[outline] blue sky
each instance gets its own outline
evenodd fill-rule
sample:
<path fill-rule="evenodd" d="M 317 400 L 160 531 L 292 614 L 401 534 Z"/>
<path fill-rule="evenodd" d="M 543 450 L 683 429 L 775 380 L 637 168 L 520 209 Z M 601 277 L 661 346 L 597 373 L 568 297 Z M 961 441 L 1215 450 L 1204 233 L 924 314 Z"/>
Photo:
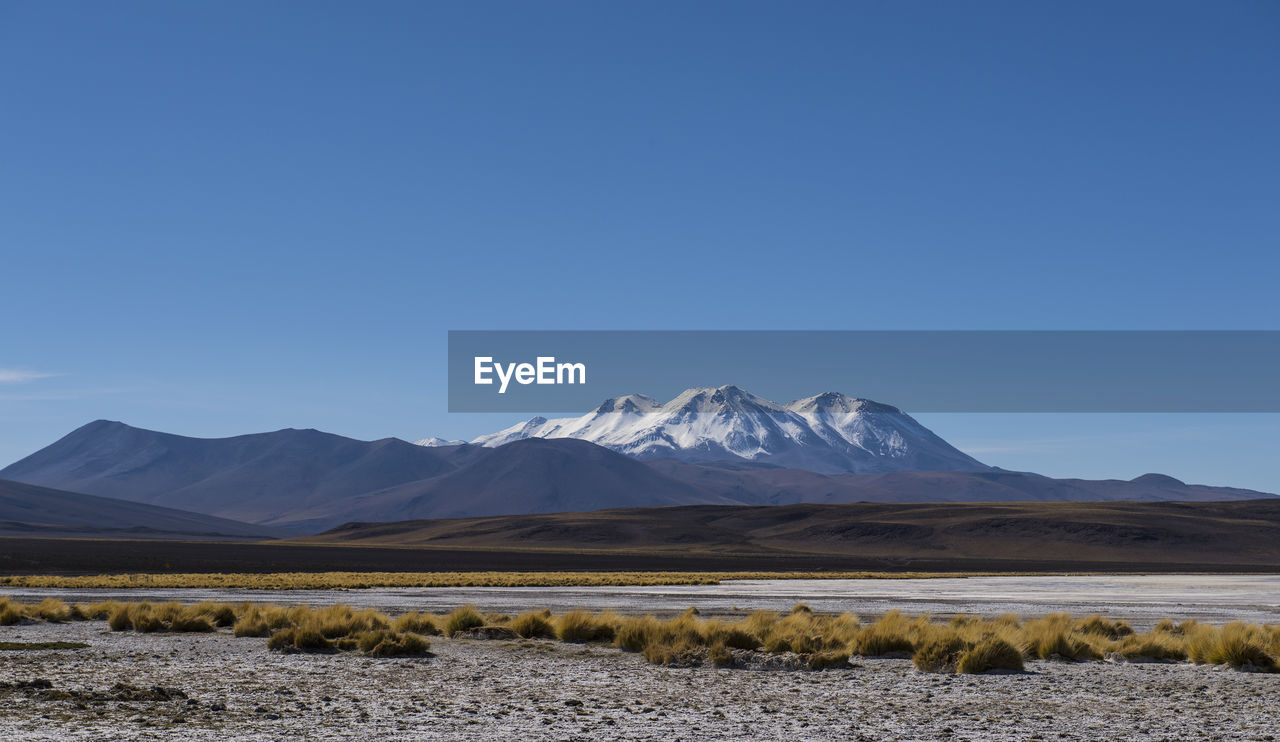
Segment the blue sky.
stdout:
<path fill-rule="evenodd" d="M 26 3 L 0 5 L 0 463 L 17 459 L 96 417 L 192 435 L 223 435 L 287 427 L 315 427 L 358 437 L 472 436 L 515 421 L 507 416 L 445 413 L 445 331 L 455 329 L 1276 329 L 1280 267 L 1280 6 L 1270 2 L 538 3 Z M 1131 476 L 1154 469 L 1193 480 L 1280 490 L 1277 416 L 938 415 L 921 420 L 990 463 L 1058 475 Z"/>

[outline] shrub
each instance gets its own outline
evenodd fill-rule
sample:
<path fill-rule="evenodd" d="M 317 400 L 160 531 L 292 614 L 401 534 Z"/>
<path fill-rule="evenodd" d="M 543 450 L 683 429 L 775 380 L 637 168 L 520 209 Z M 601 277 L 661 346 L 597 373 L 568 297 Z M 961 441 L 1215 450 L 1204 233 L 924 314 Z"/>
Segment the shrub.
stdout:
<path fill-rule="evenodd" d="M 457 609 L 448 615 L 445 621 L 444 634 L 451 635 L 457 632 L 470 630 L 484 625 L 485 621 L 474 606 L 468 605 Z"/>
<path fill-rule="evenodd" d="M 173 602 L 156 605 L 144 602 L 133 604 L 99 604 L 87 607 L 81 612 L 85 615 L 100 616 L 109 609 L 108 624 L 112 631 L 133 630 L 142 633 L 150 633 L 167 631 L 205 633 L 216 631 L 215 621 L 207 611 L 207 606 L 184 607 Z"/>
<path fill-rule="evenodd" d="M 1073 635 L 1074 627 L 1069 615 L 1065 613 L 1056 613 L 1027 623 L 1022 630 L 1022 640 L 1025 646 L 1025 651 L 1029 656 L 1044 659 L 1058 658 L 1069 661 L 1096 659 L 1098 655 L 1087 642 Z"/>
<path fill-rule="evenodd" d="M 596 616 L 597 628 L 595 641 L 607 642 L 611 642 L 615 635 L 618 625 L 623 621 L 623 617 L 611 609 L 605 609 Z"/>
<path fill-rule="evenodd" d="M 63 601 L 52 598 L 46 598 L 36 605 L 31 612 L 34 616 L 48 622 L 65 622 L 71 618 L 71 610 Z"/>
<path fill-rule="evenodd" d="M 659 633 L 659 623 L 652 615 L 642 617 L 624 619 L 616 629 L 614 640 L 615 645 L 625 651 L 634 652 L 641 652 L 651 643 L 655 640 Z"/>
<path fill-rule="evenodd" d="M 846 647 L 854 639 L 862 627 L 858 617 L 851 613 L 844 613 L 823 623 L 823 639 L 830 646 L 838 646 Z"/>
<path fill-rule="evenodd" d="M 1187 659 L 1187 653 L 1181 642 L 1171 637 L 1165 632 L 1154 632 L 1144 636 L 1127 636 L 1118 647 L 1116 651 L 1122 656 L 1129 659 L 1143 658 L 1157 660 L 1170 660 L 1181 661 Z"/>
<path fill-rule="evenodd" d="M 270 637 L 267 644 L 268 649 L 287 652 L 313 652 L 332 651 L 335 647 L 333 642 L 319 631 L 312 628 L 288 628 L 279 630 Z"/>
<path fill-rule="evenodd" d="M 210 623 L 218 627 L 232 627 L 236 622 L 236 611 L 231 605 L 208 602 L 203 602 L 192 606 L 189 610 L 192 615 L 203 616 Z"/>
<path fill-rule="evenodd" d="M 356 638 L 357 646 L 363 653 L 373 656 L 383 657 L 404 656 L 423 656 L 429 654 L 430 642 L 426 638 L 414 633 L 389 630 L 376 630 L 362 633 Z"/>
<path fill-rule="evenodd" d="M 1188 654 L 1196 663 L 1223 664 L 1238 668 L 1249 667 L 1271 671 L 1278 670 L 1276 660 L 1268 653 L 1269 634 L 1261 627 L 1234 621 L 1219 629 L 1203 626 L 1197 627 L 1190 640 Z"/>
<path fill-rule="evenodd" d="M 109 628 L 113 631 L 126 631 L 132 628 L 131 612 L 129 606 L 121 605 L 113 609 L 108 619 Z"/>
<path fill-rule="evenodd" d="M 779 617 L 777 613 L 770 611 L 754 611 L 741 623 L 744 630 L 753 635 L 762 638 L 768 636 L 777 622 Z"/>
<path fill-rule="evenodd" d="M 23 618 L 23 612 L 7 598 L 0 598 L 0 626 L 9 626 L 19 623 Z"/>
<path fill-rule="evenodd" d="M 1032 639 L 1029 645 L 1029 651 L 1032 655 L 1041 659 L 1059 659 L 1067 661 L 1080 661 L 1092 659 L 1096 659 L 1096 655 L 1089 644 L 1063 631 L 1041 634 Z"/>
<path fill-rule="evenodd" d="M 848 652 L 837 651 L 815 652 L 807 657 L 807 665 L 812 670 L 823 670 L 838 667 L 847 666 L 850 655 Z"/>
<path fill-rule="evenodd" d="M 953 633 L 936 638 L 924 644 L 913 653 L 912 662 L 918 670 L 929 672 L 954 672 L 960 657 L 968 648 L 965 642 L 957 635 Z"/>
<path fill-rule="evenodd" d="M 166 624 L 154 607 L 146 603 L 129 608 L 129 616 L 133 630 L 142 633 L 152 633 L 161 631 L 166 628 Z"/>
<path fill-rule="evenodd" d="M 233 634 L 237 637 L 262 637 L 271 635 L 271 628 L 265 616 L 259 611 L 253 610 L 237 619 L 233 629 Z"/>
<path fill-rule="evenodd" d="M 886 614 L 875 623 L 861 629 L 853 640 L 851 646 L 852 653 L 864 656 L 880 656 L 899 653 L 914 653 L 915 647 L 910 635 L 912 627 L 910 621 L 899 611 L 894 610 Z"/>
<path fill-rule="evenodd" d="M 832 651 L 846 651 L 861 629 L 857 618 L 851 614 L 844 614 L 837 617 L 819 616 L 807 610 L 796 610 L 778 621 L 775 614 L 755 614 L 737 626 L 739 630 L 747 635 L 741 638 L 745 642 L 755 638 L 755 645 L 742 648 L 751 648 L 762 646 L 766 651 L 774 653 L 789 651 L 804 654 Z"/>
<path fill-rule="evenodd" d="M 794 611 L 773 625 L 763 643 L 767 651 L 774 652 L 791 651 L 797 653 L 806 654 L 821 650 L 825 648 L 817 622 L 811 612 Z"/>
<path fill-rule="evenodd" d="M 305 607 L 289 616 L 290 622 L 295 625 L 306 625 L 319 631 L 327 638 L 337 638 L 362 632 L 390 628 L 390 621 L 385 615 L 369 609 L 356 611 L 347 605 L 340 604 L 318 609 L 309 609 Z"/>
<path fill-rule="evenodd" d="M 1018 615 L 1011 613 L 1007 613 L 999 616 L 992 622 L 999 627 L 1020 629 L 1022 626 L 1022 620 Z"/>
<path fill-rule="evenodd" d="M 1133 630 L 1129 624 L 1123 621 L 1110 621 L 1103 618 L 1099 615 L 1093 615 L 1079 622 L 1075 628 L 1080 632 L 1086 634 L 1091 634 L 1114 640 L 1134 634 Z"/>
<path fill-rule="evenodd" d="M 717 621 L 707 621 L 701 628 L 701 632 L 704 642 L 711 645 L 720 644 L 733 649 L 753 650 L 762 645 L 759 638 L 749 632 L 740 625 L 727 625 Z"/>
<path fill-rule="evenodd" d="M 792 651 L 792 645 L 789 637 L 781 634 L 770 634 L 763 642 L 763 647 L 766 652 L 777 654 Z"/>
<path fill-rule="evenodd" d="M 608 641 L 614 638 L 615 630 L 612 624 L 606 621 L 602 621 L 587 611 L 575 610 L 560 616 L 556 628 L 556 633 L 559 639 L 566 642 L 580 643 L 594 641 Z"/>
<path fill-rule="evenodd" d="M 980 642 L 960 656 L 956 666 L 957 672 L 967 674 L 979 674 L 995 670 L 1023 671 L 1024 667 L 1022 653 L 1010 643 L 1002 639 L 993 637 Z"/>
<path fill-rule="evenodd" d="M 523 638 L 553 638 L 557 635 L 555 628 L 542 612 L 530 612 L 522 614 L 511 621 L 510 628 L 518 635 Z"/>
<path fill-rule="evenodd" d="M 193 612 L 183 612 L 173 618 L 169 625 L 169 631 L 189 633 L 208 633 L 217 630 L 209 617 Z"/>
<path fill-rule="evenodd" d="M 642 652 L 643 657 L 652 664 L 685 666 L 699 664 L 693 646 L 681 642 L 657 641 L 646 646 Z"/>
<path fill-rule="evenodd" d="M 432 636 L 439 635 L 441 631 L 436 622 L 435 617 L 428 613 L 416 612 L 411 612 L 399 616 L 392 624 L 392 628 L 396 631 Z"/>
<path fill-rule="evenodd" d="M 716 643 L 711 645 L 708 651 L 708 659 L 715 667 L 726 667 L 733 665 L 733 656 L 729 648 L 721 643 Z"/>

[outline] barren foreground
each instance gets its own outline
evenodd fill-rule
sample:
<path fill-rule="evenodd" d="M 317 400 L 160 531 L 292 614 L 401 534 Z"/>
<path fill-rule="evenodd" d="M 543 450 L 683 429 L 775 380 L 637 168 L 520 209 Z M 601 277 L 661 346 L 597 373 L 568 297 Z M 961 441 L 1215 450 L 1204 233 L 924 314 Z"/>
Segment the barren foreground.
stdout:
<path fill-rule="evenodd" d="M 72 739 L 533 739 L 564 740 L 627 739 L 848 739 L 887 740 L 1176 739 L 1271 740 L 1280 728 L 1280 676 L 1192 665 L 1030 662 L 1027 674 L 962 676 L 921 673 L 907 659 L 855 659 L 850 668 L 817 672 L 663 668 L 613 648 L 532 641 L 433 640 L 434 658 L 380 659 L 349 655 L 283 655 L 267 651 L 264 640 L 220 634 L 146 635 L 109 631 L 104 622 L 14 625 L 3 632 L 5 642 L 78 641 L 92 645 L 85 649 L 0 652 L 0 738 L 19 740 Z"/>

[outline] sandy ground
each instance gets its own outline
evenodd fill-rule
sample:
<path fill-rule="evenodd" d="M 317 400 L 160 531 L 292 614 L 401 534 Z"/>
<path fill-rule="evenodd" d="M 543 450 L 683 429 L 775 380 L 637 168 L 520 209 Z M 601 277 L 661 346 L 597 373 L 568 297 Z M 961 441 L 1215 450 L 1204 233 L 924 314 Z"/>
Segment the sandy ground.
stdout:
<path fill-rule="evenodd" d="M 47 680 L 50 687 L 0 687 L 0 740 L 135 739 L 626 740 L 760 739 L 817 740 L 1272 740 L 1280 731 L 1280 674 L 1266 675 L 1187 665 L 1034 662 L 1024 674 L 969 677 L 925 674 L 900 659 L 856 660 L 848 669 L 800 672 L 660 668 L 612 648 L 553 643 L 433 639 L 433 658 L 375 659 L 349 655 L 282 655 L 266 651 L 264 639 L 213 635 L 144 635 L 109 632 L 103 622 L 19 625 L 0 630 L 0 641 L 84 641 L 90 649 L 0 652 L 0 685 Z"/>
<path fill-rule="evenodd" d="M 168 600 L 192 603 L 207 600 L 232 602 L 249 601 L 328 605 L 338 601 L 395 613 L 411 610 L 446 611 L 471 602 L 499 612 L 513 613 L 550 608 L 559 612 L 582 606 L 596 611 L 609 607 L 624 613 L 677 614 L 694 605 L 705 615 L 741 615 L 751 609 L 787 610 L 802 600 L 818 611 L 874 616 L 892 609 L 943 616 L 966 613 L 988 616 L 1012 613 L 1027 617 L 1063 611 L 1082 616 L 1098 613 L 1127 620 L 1138 629 L 1148 628 L 1161 618 L 1202 620 L 1219 624 L 1237 620 L 1262 623 L 1280 623 L 1280 575 L 1038 575 L 924 579 L 822 580 L 732 580 L 716 585 L 632 587 L 533 588 L 387 588 L 341 591 L 319 590 L 279 591 L 245 590 L 111 590 L 0 588 L 0 592 L 29 603 L 51 596 L 70 602 Z"/>

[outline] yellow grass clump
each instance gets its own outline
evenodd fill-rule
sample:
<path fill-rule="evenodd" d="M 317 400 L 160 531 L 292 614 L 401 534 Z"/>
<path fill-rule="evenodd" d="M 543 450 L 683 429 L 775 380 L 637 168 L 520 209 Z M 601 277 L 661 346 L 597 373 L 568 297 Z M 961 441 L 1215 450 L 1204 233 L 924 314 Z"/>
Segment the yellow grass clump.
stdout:
<path fill-rule="evenodd" d="M 557 615 L 548 610 L 509 615 L 488 613 L 468 604 L 444 615 L 415 611 L 396 616 L 342 604 L 320 607 L 244 603 L 110 602 L 70 605 L 52 597 L 30 605 L 0 596 L 0 625 L 39 622 L 103 620 L 115 631 L 207 633 L 229 628 L 236 637 L 265 637 L 271 649 L 290 652 L 353 651 L 375 656 L 420 656 L 429 652 L 429 635 L 461 636 L 478 627 L 502 628 L 522 638 L 555 639 L 571 643 L 607 642 L 656 664 L 732 666 L 752 652 L 799 655 L 799 660 L 786 660 L 787 666 L 817 669 L 844 665 L 851 654 L 868 657 L 909 656 L 922 671 L 974 673 L 1020 669 L 1024 660 L 1092 661 L 1117 657 L 1135 660 L 1188 661 L 1258 671 L 1280 671 L 1280 625 L 1234 623 L 1218 626 L 1192 621 L 1161 620 L 1150 631 L 1138 632 L 1126 623 L 1094 615 L 1079 620 L 1063 612 L 1025 620 L 1011 614 L 992 619 L 964 615 L 943 621 L 891 611 L 865 625 L 857 616 L 822 614 L 800 604 L 786 614 L 759 610 L 740 618 L 702 617 L 695 608 L 669 619 L 576 610 Z"/>
<path fill-rule="evenodd" d="M 141 633 L 166 632 L 193 633 L 208 633 L 234 622 L 234 611 L 230 607 L 219 604 L 205 603 L 188 606 L 175 602 L 156 604 L 145 602 L 129 604 L 117 603 L 106 608 L 108 624 L 113 631 L 133 631 Z"/>
<path fill-rule="evenodd" d="M 926 616 L 923 623 L 918 619 L 913 621 L 900 611 L 894 610 L 887 613 L 874 623 L 860 630 L 852 639 L 851 649 L 854 654 L 865 656 L 881 656 L 901 654 L 911 655 L 915 650 L 920 630 L 929 626 Z"/>
<path fill-rule="evenodd" d="M 450 636 L 457 633 L 480 627 L 485 625 L 485 619 L 474 606 L 469 605 L 458 608 L 448 615 L 445 620 L 444 633 Z"/>
<path fill-rule="evenodd" d="M 1196 664 L 1223 664 L 1242 669 L 1251 669 L 1272 672 L 1280 669 L 1277 665 L 1276 626 L 1268 627 L 1234 621 L 1218 629 L 1203 625 L 1195 626 L 1188 634 L 1187 655 Z"/>
<path fill-rule="evenodd" d="M 518 636 L 528 639 L 538 638 L 543 639 L 556 638 L 556 627 L 550 622 L 551 611 L 540 611 L 524 613 L 518 616 L 509 623 L 510 627 Z"/>
<path fill-rule="evenodd" d="M 610 641 L 614 639 L 619 618 L 614 614 L 606 612 L 596 615 L 584 610 L 575 610 L 562 615 L 554 623 L 557 638 L 565 642 L 577 643 Z"/>
<path fill-rule="evenodd" d="M 394 628 L 392 620 L 384 614 L 370 609 L 359 610 L 341 604 L 321 608 L 302 606 L 253 611 L 254 630 L 265 625 L 270 633 L 267 645 L 269 649 L 284 652 L 313 652 L 356 651 L 367 655 L 383 657 L 402 656 L 423 656 L 429 654 L 430 641 L 416 632 Z M 402 626 L 422 626 L 425 622 L 420 614 L 410 614 L 409 620 L 402 622 Z M 429 624 L 434 628 L 434 619 Z"/>
<path fill-rule="evenodd" d="M 1006 640 L 993 636 L 980 642 L 962 654 L 957 661 L 956 671 L 963 674 L 979 674 L 1001 670 L 1019 672 L 1024 669 L 1022 652 Z"/>
<path fill-rule="evenodd" d="M 436 617 L 428 613 L 420 612 L 410 612 L 399 616 L 392 622 L 392 627 L 395 631 L 404 632 L 427 636 L 433 636 L 441 634 L 441 630 L 438 625 Z"/>

